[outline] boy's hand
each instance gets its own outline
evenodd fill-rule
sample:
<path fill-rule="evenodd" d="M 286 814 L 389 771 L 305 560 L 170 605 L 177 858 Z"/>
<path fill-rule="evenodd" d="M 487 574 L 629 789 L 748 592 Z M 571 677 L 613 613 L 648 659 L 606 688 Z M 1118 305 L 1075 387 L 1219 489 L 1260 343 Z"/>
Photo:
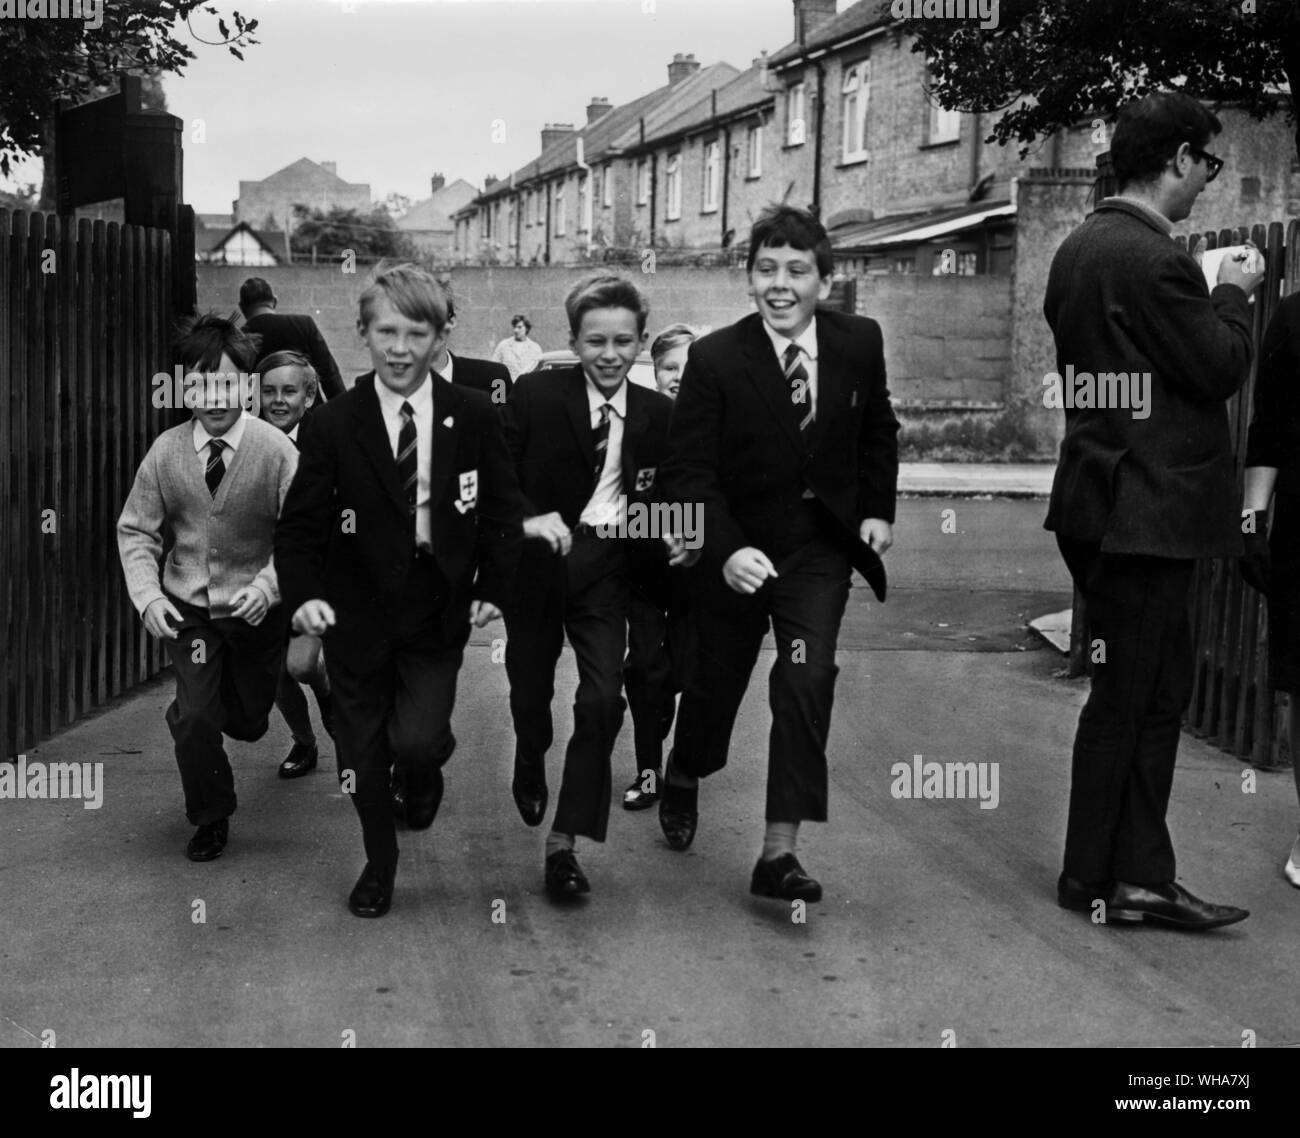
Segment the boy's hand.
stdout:
<path fill-rule="evenodd" d="M 500 618 L 502 614 L 498 608 L 489 602 L 474 599 L 471 603 L 469 617 L 475 627 L 482 628 L 492 621 Z"/>
<path fill-rule="evenodd" d="M 868 518 L 861 523 L 859 533 L 860 540 L 871 547 L 878 555 L 883 555 L 893 545 L 891 524 L 881 519 Z"/>
<path fill-rule="evenodd" d="M 525 519 L 523 528 L 525 538 L 539 538 L 547 541 L 553 552 L 566 556 L 572 547 L 572 534 L 559 512 L 554 512 Z"/>
<path fill-rule="evenodd" d="M 269 602 L 261 589 L 254 585 L 249 585 L 240 589 L 232 599 L 232 617 L 243 619 L 251 625 L 256 626 L 263 620 L 269 610 Z"/>
<path fill-rule="evenodd" d="M 700 558 L 703 552 L 702 548 L 687 549 L 685 545 L 685 539 L 678 535 L 663 535 L 662 539 L 667 548 L 669 566 L 678 566 L 689 567 L 695 564 Z"/>
<path fill-rule="evenodd" d="M 337 621 L 332 607 L 324 600 L 311 600 L 304 603 L 295 613 L 292 620 L 292 626 L 295 631 L 321 637 Z"/>
<path fill-rule="evenodd" d="M 148 605 L 142 619 L 147 631 L 156 638 L 176 639 L 179 633 L 168 624 L 167 618 L 172 618 L 178 626 L 184 620 L 178 610 L 165 598 L 159 598 Z"/>
<path fill-rule="evenodd" d="M 743 547 L 731 555 L 724 565 L 722 570 L 725 583 L 736 592 L 747 595 L 755 593 L 769 577 L 776 578 L 777 571 L 768 557 L 760 550 L 754 547 Z"/>

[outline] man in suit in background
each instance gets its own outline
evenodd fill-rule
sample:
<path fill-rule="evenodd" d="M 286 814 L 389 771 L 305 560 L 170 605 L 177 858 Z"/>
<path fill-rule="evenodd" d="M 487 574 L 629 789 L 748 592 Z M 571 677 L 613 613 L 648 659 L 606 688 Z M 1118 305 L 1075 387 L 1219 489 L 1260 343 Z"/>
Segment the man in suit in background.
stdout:
<path fill-rule="evenodd" d="M 398 851 L 390 798 L 390 769 L 395 761 L 406 774 L 407 821 L 413 830 L 432 825 L 443 793 L 442 769 L 457 745 L 451 726 L 457 678 L 471 624 L 480 628 L 499 616 L 513 582 L 522 539 L 520 497 L 496 412 L 482 394 L 449 384 L 431 372 L 431 364 L 445 340 L 446 305 L 442 289 L 429 274 L 408 264 L 380 273 L 361 296 L 359 327 L 375 367 L 344 395 L 314 412 L 311 430 L 302 439 L 301 462 L 276 531 L 275 562 L 284 583 L 286 603 L 298 631 L 325 638 L 325 657 L 333 698 L 339 778 L 360 816 L 367 861 L 348 903 L 354 915 L 380 918 L 391 904 Z"/>
<path fill-rule="evenodd" d="M 434 364 L 434 370 L 448 381 L 472 388 L 486 394 L 499 410 L 506 403 L 512 386 L 509 370 L 503 363 L 453 354 L 445 344 Z M 448 339 L 456 324 L 454 301 L 448 297 Z"/>
<path fill-rule="evenodd" d="M 1221 127 L 1218 118 L 1190 95 L 1159 93 L 1122 107 L 1110 148 L 1120 194 L 1107 199 L 1060 245 L 1051 267 L 1043 311 L 1055 337 L 1058 373 L 1045 378 L 1047 404 L 1065 407 L 1066 426 L 1046 522 L 1083 597 L 1093 643 L 1102 645 L 1074 743 L 1068 825 L 1057 903 L 1085 913 L 1103 901 L 1107 923 L 1151 921 L 1183 929 L 1207 929 L 1243 920 L 1246 910 L 1206 903 L 1175 883 L 1175 858 L 1166 821 L 1183 711 L 1191 695 L 1193 667 L 1187 597 L 1195 559 L 1241 554 L 1235 469 L 1225 404 L 1247 378 L 1253 345 L 1247 298 L 1263 275 L 1226 259 L 1210 294 L 1198 264 L 1170 239 L 1172 225 L 1189 217 L 1196 198 L 1224 163 L 1207 150 Z"/>
<path fill-rule="evenodd" d="M 875 320 L 817 309 L 829 295 L 833 258 L 825 229 L 806 211 L 783 206 L 766 209 L 752 228 L 747 267 L 756 313 L 692 343 L 672 419 L 668 454 L 662 470 L 663 491 L 671 500 L 703 505 L 703 558 L 695 616 L 697 653 L 686 679 L 659 812 L 670 847 L 684 851 L 692 842 L 698 819 L 698 779 L 724 767 L 737 712 L 770 622 L 778 655 L 770 676 L 771 724 L 764 847 L 751 879 L 751 893 L 788 900 L 819 901 L 822 887 L 805 873 L 795 854 L 799 824 L 827 818 L 828 779 L 826 749 L 837 669 L 836 642 L 850 587 L 850 557 L 859 541 L 882 555 L 892 543 L 897 473 L 896 421 L 887 390 L 881 332 Z"/>
<path fill-rule="evenodd" d="M 506 660 L 516 744 L 513 792 L 521 816 L 530 827 L 543 821 L 548 798 L 544 760 L 553 739 L 552 703 L 556 665 L 566 634 L 575 654 L 579 676 L 574 708 L 574 730 L 566 749 L 562 782 L 545 858 L 544 879 L 551 896 L 566 897 L 589 892 L 590 885 L 575 856 L 575 837 L 605 840 L 611 797 L 610 756 L 626 710 L 621 691 L 628 608 L 629 546 L 648 543 L 660 559 L 666 556 L 660 534 L 641 544 L 621 535 L 620 517 L 654 497 L 672 408 L 671 399 L 626 380 L 644 340 L 648 305 L 633 283 L 618 276 L 596 275 L 578 283 L 564 301 L 579 365 L 520 377 L 503 412 L 506 439 L 525 500 L 525 546 L 514 599 L 506 611 Z"/>
<path fill-rule="evenodd" d="M 320 389 L 325 399 L 332 399 L 343 394 L 345 389 L 338 367 L 314 320 L 308 315 L 282 315 L 275 311 L 278 301 L 269 283 L 262 278 L 254 277 L 243 282 L 240 291 L 239 305 L 244 317 L 243 329 L 246 334 L 257 337 L 259 357 L 286 350 L 296 351 L 308 358 L 317 373 Z"/>

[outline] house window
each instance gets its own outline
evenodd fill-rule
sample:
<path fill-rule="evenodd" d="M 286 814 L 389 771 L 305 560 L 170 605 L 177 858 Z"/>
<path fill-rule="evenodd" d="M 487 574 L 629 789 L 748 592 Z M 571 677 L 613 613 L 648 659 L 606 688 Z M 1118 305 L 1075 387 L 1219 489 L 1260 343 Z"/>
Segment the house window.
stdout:
<path fill-rule="evenodd" d="M 584 175 L 579 178 L 577 197 L 577 226 L 578 232 L 584 232 L 586 228 L 586 220 L 587 214 L 586 210 L 588 197 L 590 190 L 588 176 Z"/>
<path fill-rule="evenodd" d="M 960 134 L 961 112 L 942 108 L 936 105 L 931 101 L 928 106 L 928 118 L 927 143 L 934 144 L 957 141 Z M 928 98 L 933 99 L 932 95 Z"/>
<path fill-rule="evenodd" d="M 763 126 L 759 124 L 749 128 L 747 134 L 747 166 L 749 178 L 759 178 L 762 173 L 762 142 Z"/>
<path fill-rule="evenodd" d="M 650 190 L 650 172 L 649 163 L 643 159 L 637 161 L 636 168 L 637 198 L 637 205 L 643 205 L 648 202 Z"/>
<path fill-rule="evenodd" d="M 602 184 L 603 195 L 602 200 L 603 206 L 607 208 L 612 206 L 612 163 L 607 163 L 604 168 Z"/>
<path fill-rule="evenodd" d="M 557 187 L 555 194 L 555 235 L 562 237 L 566 232 L 565 199 L 565 187 L 562 181 Z"/>
<path fill-rule="evenodd" d="M 718 193 L 720 169 L 720 144 L 716 141 L 704 145 L 704 165 L 703 212 L 715 212 L 718 208 Z"/>
<path fill-rule="evenodd" d="M 788 87 L 786 94 L 787 126 L 787 146 L 803 145 L 806 136 L 805 113 L 805 84 L 801 82 Z"/>
<path fill-rule="evenodd" d="M 866 120 L 869 97 L 870 64 L 867 59 L 845 70 L 842 88 L 842 160 L 846 162 L 866 159 Z"/>
<path fill-rule="evenodd" d="M 669 156 L 666 167 L 667 187 L 666 220 L 674 220 L 680 218 L 681 214 L 682 185 L 681 174 L 681 158 L 680 153 L 675 153 Z"/>

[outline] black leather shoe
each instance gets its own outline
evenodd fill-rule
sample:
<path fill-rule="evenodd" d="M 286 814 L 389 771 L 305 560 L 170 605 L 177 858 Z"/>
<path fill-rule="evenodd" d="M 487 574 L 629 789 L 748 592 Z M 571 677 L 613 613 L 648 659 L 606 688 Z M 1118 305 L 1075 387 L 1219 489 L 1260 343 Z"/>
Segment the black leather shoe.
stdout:
<path fill-rule="evenodd" d="M 1062 872 L 1058 880 L 1057 891 L 1058 905 L 1067 910 L 1083 912 L 1091 912 L 1095 901 L 1099 899 L 1105 899 L 1111 887 L 1109 882 L 1090 883 L 1081 881 Z"/>
<path fill-rule="evenodd" d="M 662 776 L 657 770 L 650 769 L 641 772 L 625 791 L 623 798 L 623 806 L 624 810 L 637 811 L 647 809 L 659 801 Z"/>
<path fill-rule="evenodd" d="M 318 747 L 314 744 L 294 743 L 289 754 L 278 769 L 279 778 L 288 779 L 297 778 L 309 773 L 317 767 L 318 757 Z"/>
<path fill-rule="evenodd" d="M 1217 905 L 1202 901 L 1177 884 L 1140 885 L 1116 881 L 1106 899 L 1106 923 L 1135 923 L 1147 921 L 1180 929 L 1198 931 L 1229 925 L 1248 918 L 1250 912 L 1236 907 Z"/>
<path fill-rule="evenodd" d="M 390 792 L 393 814 L 398 821 L 405 822 L 407 815 L 407 800 L 404 780 L 394 771 L 390 783 Z"/>
<path fill-rule="evenodd" d="M 416 787 L 413 779 L 408 777 L 406 796 L 406 817 L 409 827 L 413 830 L 427 829 L 435 819 L 443 796 L 444 781 L 441 769 L 435 769 L 426 787 Z"/>
<path fill-rule="evenodd" d="M 353 915 L 368 918 L 377 918 L 387 913 L 391 904 L 395 878 L 396 863 L 384 866 L 367 862 L 349 897 L 348 906 Z"/>
<path fill-rule="evenodd" d="M 515 803 L 524 822 L 531 827 L 539 825 L 544 818 L 548 801 L 548 790 L 545 780 L 544 769 L 529 767 L 516 761 L 512 790 Z"/>
<path fill-rule="evenodd" d="M 188 843 L 186 852 L 189 859 L 197 862 L 210 861 L 221 855 L 228 841 L 228 819 L 223 819 L 216 822 L 200 825 Z"/>
<path fill-rule="evenodd" d="M 750 892 L 757 895 L 788 900 L 802 900 L 808 902 L 819 902 L 822 898 L 822 887 L 818 882 L 807 875 L 793 853 L 787 853 L 771 860 L 758 859 L 751 880 Z"/>
<path fill-rule="evenodd" d="M 673 850 L 684 851 L 691 845 L 698 825 L 698 788 L 686 788 L 675 786 L 665 780 L 662 786 L 662 794 L 659 804 L 659 821 L 668 844 Z"/>
<path fill-rule="evenodd" d="M 590 892 L 590 884 L 577 863 L 576 855 L 573 850 L 561 849 L 547 856 L 545 863 L 545 884 L 548 892 L 554 897 L 569 897 Z"/>

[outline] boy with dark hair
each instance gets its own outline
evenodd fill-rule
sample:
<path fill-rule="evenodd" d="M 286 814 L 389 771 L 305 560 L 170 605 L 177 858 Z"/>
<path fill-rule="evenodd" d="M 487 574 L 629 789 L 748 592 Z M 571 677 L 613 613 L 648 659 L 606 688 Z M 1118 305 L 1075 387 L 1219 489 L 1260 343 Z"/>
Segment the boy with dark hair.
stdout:
<path fill-rule="evenodd" d="M 605 840 L 611 793 L 610 755 L 623 720 L 621 673 L 626 642 L 628 539 L 610 535 L 624 509 L 653 496 L 672 404 L 665 396 L 628 383 L 627 375 L 643 343 L 648 309 L 644 296 L 629 280 L 602 274 L 577 283 L 565 301 L 578 366 L 521 376 L 503 412 L 506 438 L 525 499 L 525 549 L 514 598 L 506 613 L 506 659 L 516 743 L 513 795 L 526 825 L 537 826 L 544 818 L 548 797 L 543 760 L 553 740 L 552 702 L 555 668 L 566 634 L 576 656 L 579 678 L 574 708 L 574 731 L 566 749 L 563 776 L 552 829 L 546 841 L 545 884 L 552 896 L 566 897 L 590 891 L 575 854 L 575 836 Z"/>
<path fill-rule="evenodd" d="M 149 632 L 162 640 L 175 671 L 176 695 L 166 714 L 185 793 L 187 819 L 198 828 L 187 848 L 189 859 L 202 862 L 220 856 L 228 840 L 228 818 L 236 809 L 233 775 L 221 736 L 255 742 L 265 734 L 283 656 L 285 627 L 272 551 L 276 519 L 297 466 L 297 452 L 282 432 L 244 412 L 255 354 L 254 344 L 230 322 L 206 315 L 184 328 L 176 346 L 177 361 L 203 383 L 192 421 L 169 429 L 154 442 L 141 465 L 117 526 L 119 552 L 129 593 Z M 159 577 L 164 529 L 170 529 L 175 541 Z"/>
<path fill-rule="evenodd" d="M 851 565 L 861 569 L 883 600 L 884 581 L 878 558 L 891 546 L 897 472 L 896 419 L 890 405 L 880 329 L 874 320 L 817 308 L 829 294 L 832 266 L 829 240 L 819 221 L 803 211 L 782 205 L 763 212 L 752 229 L 747 266 L 757 313 L 693 342 L 674 412 L 662 475 L 664 492 L 673 500 L 703 505 L 703 552 L 695 617 L 696 653 L 686 677 L 660 810 L 660 822 L 671 848 L 684 851 L 692 842 L 698 821 L 698 780 L 724 767 L 736 716 L 769 623 L 775 635 L 777 658 L 770 675 L 771 721 L 764 848 L 751 878 L 751 893 L 788 900 L 820 901 L 821 885 L 805 873 L 794 852 L 799 824 L 827 818 L 828 779 L 826 753 L 836 673 L 837 635 L 849 593 Z"/>
<path fill-rule="evenodd" d="M 358 327 L 375 367 L 345 394 L 315 411 L 302 443 L 302 461 L 276 532 L 276 556 L 296 630 L 326 639 L 326 664 L 332 692 L 339 777 L 345 793 L 350 793 L 362 827 L 367 863 L 349 898 L 349 909 L 359 917 L 382 917 L 391 905 L 398 853 L 390 793 L 390 769 L 395 763 L 406 775 L 406 819 L 412 829 L 426 829 L 435 818 L 443 793 L 443 768 L 457 745 L 451 726 L 457 678 L 470 630 L 497 618 L 509 592 L 519 554 L 522 514 L 517 483 L 501 434 L 499 416 L 484 395 L 446 382 L 430 369 L 446 338 L 447 310 L 444 292 L 430 274 L 410 264 L 380 272 L 362 294 Z"/>

